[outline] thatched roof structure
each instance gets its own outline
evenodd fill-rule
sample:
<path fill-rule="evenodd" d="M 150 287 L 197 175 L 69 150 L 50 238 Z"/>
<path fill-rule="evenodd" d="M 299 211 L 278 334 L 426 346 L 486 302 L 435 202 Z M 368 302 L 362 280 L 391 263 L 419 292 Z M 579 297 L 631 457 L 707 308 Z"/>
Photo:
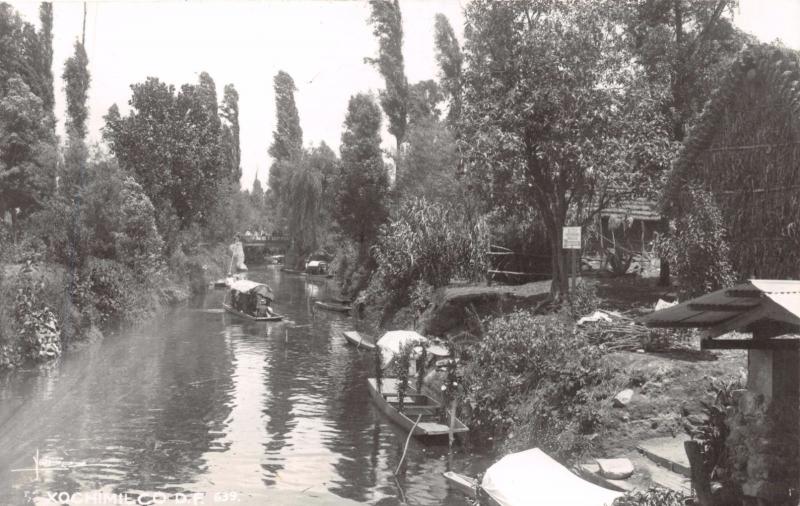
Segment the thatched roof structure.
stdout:
<path fill-rule="evenodd" d="M 631 218 L 630 219 L 646 221 L 657 221 L 661 220 L 660 210 L 656 201 L 643 197 L 628 197 L 608 206 L 601 211 L 600 215 L 604 217 L 611 217 L 623 219 Z"/>
<path fill-rule="evenodd" d="M 696 126 L 690 133 L 673 167 L 664 196 L 664 212 L 674 218 L 687 210 L 686 189 L 692 185 L 711 192 L 722 214 L 735 270 L 743 277 L 790 278 L 797 279 L 800 275 L 800 53 L 770 45 L 754 45 L 743 50 L 707 104 Z"/>

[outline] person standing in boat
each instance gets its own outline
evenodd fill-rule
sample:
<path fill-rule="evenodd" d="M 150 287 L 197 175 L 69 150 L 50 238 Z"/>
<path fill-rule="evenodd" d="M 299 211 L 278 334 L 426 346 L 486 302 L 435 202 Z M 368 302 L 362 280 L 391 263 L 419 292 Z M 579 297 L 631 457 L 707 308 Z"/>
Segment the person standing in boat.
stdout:
<path fill-rule="evenodd" d="M 234 243 L 230 245 L 229 249 L 230 249 L 232 256 L 231 262 L 231 266 L 229 269 L 229 276 L 231 273 L 231 271 L 234 265 L 238 271 L 246 271 L 247 268 L 244 262 L 244 255 L 243 246 L 240 235 L 236 234 L 234 238 Z"/>

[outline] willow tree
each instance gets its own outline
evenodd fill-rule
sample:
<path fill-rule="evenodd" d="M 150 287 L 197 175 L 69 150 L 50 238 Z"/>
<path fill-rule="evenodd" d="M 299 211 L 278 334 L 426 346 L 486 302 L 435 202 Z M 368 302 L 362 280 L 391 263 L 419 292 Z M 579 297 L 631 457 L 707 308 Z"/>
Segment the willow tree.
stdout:
<path fill-rule="evenodd" d="M 294 264 L 294 268 L 301 269 L 307 257 L 319 247 L 320 221 L 320 211 L 322 200 L 323 187 L 321 174 L 315 170 L 306 160 L 300 160 L 293 169 L 285 185 L 285 192 L 287 205 L 285 212 L 290 241 L 289 259 L 287 263 Z"/>
<path fill-rule="evenodd" d="M 651 96 L 628 52 L 615 15 L 615 1 L 520 0 L 513 2 L 474 1 L 467 7 L 463 106 L 459 142 L 473 184 L 495 207 L 535 208 L 544 224 L 551 247 L 552 293 L 556 298 L 568 290 L 568 261 L 561 247 L 563 225 L 587 225 L 613 198 L 647 183 L 647 177 L 665 166 L 669 133 L 656 109 L 658 98 Z"/>

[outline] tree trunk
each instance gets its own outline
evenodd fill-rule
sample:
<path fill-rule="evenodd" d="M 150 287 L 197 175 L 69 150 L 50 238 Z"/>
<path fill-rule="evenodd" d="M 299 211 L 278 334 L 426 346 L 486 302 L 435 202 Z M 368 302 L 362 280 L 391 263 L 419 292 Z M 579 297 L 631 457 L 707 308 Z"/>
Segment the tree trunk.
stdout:
<path fill-rule="evenodd" d="M 659 280 L 658 285 L 665 287 L 670 286 L 670 269 L 668 260 L 664 258 L 660 258 L 660 269 Z"/>
<path fill-rule="evenodd" d="M 10 213 L 11 219 L 12 243 L 16 244 L 18 235 L 18 221 L 17 210 L 14 206 L 9 209 Z"/>
<path fill-rule="evenodd" d="M 660 270 L 658 286 L 670 286 L 670 270 L 669 263 L 667 259 L 662 257 L 660 260 Z M 659 228 L 662 233 L 668 233 L 669 229 L 666 218 L 665 220 L 663 217 L 659 223 Z"/>
<path fill-rule="evenodd" d="M 551 290 L 551 296 L 556 300 L 560 300 L 568 293 L 569 287 L 569 268 L 568 255 L 566 251 L 562 249 L 562 227 L 556 225 L 555 230 L 550 230 L 551 246 L 552 277 Z"/>

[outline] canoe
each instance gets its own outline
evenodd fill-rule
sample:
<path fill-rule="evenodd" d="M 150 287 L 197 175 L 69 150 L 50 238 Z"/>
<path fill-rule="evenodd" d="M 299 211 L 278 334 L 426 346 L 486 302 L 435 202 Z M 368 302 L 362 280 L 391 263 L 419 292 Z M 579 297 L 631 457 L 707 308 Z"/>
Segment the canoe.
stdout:
<path fill-rule="evenodd" d="M 443 475 L 448 485 L 456 490 L 473 499 L 477 497 L 477 489 L 479 484 L 477 480 L 468 476 L 451 471 L 446 471 Z"/>
<path fill-rule="evenodd" d="M 315 301 L 315 306 L 325 310 L 345 313 L 350 311 L 351 307 L 343 304 L 323 301 Z"/>
<path fill-rule="evenodd" d="M 343 337 L 351 344 L 355 345 L 358 348 L 364 349 L 370 351 L 375 349 L 376 345 L 368 340 L 357 331 L 346 331 L 342 333 Z"/>
<path fill-rule="evenodd" d="M 271 316 L 254 316 L 250 314 L 236 310 L 227 303 L 223 303 L 223 308 L 227 311 L 238 316 L 249 319 L 255 321 L 278 321 L 282 320 L 283 316 L 275 314 Z"/>
<path fill-rule="evenodd" d="M 398 411 L 398 396 L 396 390 L 383 392 L 379 391 L 375 378 L 368 378 L 369 393 L 378 408 L 394 422 L 408 432 L 413 430 L 412 435 L 417 437 L 432 438 L 445 436 L 449 435 L 449 426 L 439 422 L 440 404 L 427 395 L 416 393 L 409 393 L 404 396 L 404 412 Z M 468 432 L 468 428 L 459 420 L 455 418 L 453 432 L 455 434 Z M 414 426 L 416 419 L 421 415 L 420 421 Z"/>

